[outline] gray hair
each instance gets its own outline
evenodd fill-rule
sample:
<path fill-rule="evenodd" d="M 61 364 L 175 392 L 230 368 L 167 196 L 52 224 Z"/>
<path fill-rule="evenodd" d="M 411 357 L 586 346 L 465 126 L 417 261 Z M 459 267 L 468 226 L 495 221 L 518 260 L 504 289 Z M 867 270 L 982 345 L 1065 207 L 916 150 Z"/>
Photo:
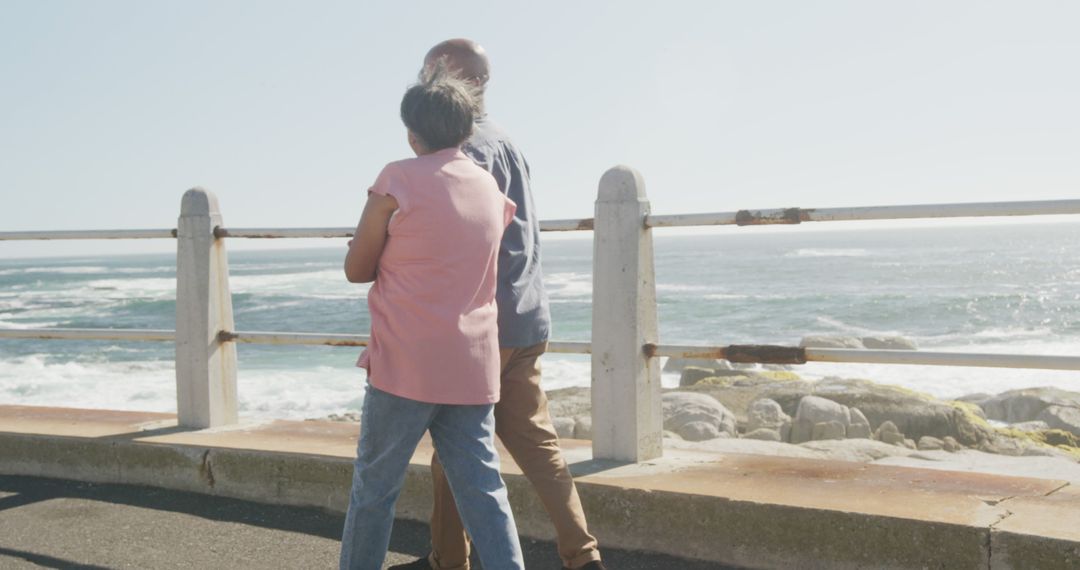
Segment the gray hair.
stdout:
<path fill-rule="evenodd" d="M 400 115 L 405 126 L 417 136 L 429 150 L 435 151 L 460 145 L 472 135 L 474 121 L 480 110 L 479 95 L 476 87 L 452 74 L 441 60 L 422 74 L 420 82 L 408 88 L 401 102 Z"/>

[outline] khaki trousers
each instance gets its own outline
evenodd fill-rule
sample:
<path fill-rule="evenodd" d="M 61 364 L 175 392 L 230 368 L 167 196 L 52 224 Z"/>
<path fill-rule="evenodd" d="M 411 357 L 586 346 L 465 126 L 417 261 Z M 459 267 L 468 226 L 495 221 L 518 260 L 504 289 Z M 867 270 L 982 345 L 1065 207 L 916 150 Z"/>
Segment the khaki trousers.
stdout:
<path fill-rule="evenodd" d="M 600 558 L 597 541 L 588 531 L 586 521 L 573 479 L 562 456 L 557 436 L 549 414 L 547 398 L 540 386 L 541 372 L 539 358 L 547 349 L 547 342 L 528 347 L 501 349 L 501 397 L 494 410 L 496 434 L 535 489 L 555 528 L 558 553 L 565 567 L 576 568 Z M 431 520 L 432 550 L 429 561 L 435 570 L 467 570 L 469 566 L 469 542 L 458 514 L 451 491 L 437 455 L 433 455 L 431 465 L 434 488 L 434 506 Z"/>

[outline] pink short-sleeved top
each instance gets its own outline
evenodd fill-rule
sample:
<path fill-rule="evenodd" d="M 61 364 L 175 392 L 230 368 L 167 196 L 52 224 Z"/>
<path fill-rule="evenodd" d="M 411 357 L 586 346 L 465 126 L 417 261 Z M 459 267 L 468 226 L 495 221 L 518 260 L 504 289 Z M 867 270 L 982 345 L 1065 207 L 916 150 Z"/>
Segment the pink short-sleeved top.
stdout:
<path fill-rule="evenodd" d="M 394 197 L 399 207 L 390 220 L 386 244 L 378 262 L 376 279 L 367 296 L 371 320 L 371 341 L 356 365 L 368 369 L 368 382 L 377 389 L 408 399 L 441 404 L 490 404 L 499 401 L 500 369 L 495 291 L 499 242 L 516 206 L 499 191 L 495 179 L 457 148 L 452 148 L 387 164 L 369 191 Z"/>

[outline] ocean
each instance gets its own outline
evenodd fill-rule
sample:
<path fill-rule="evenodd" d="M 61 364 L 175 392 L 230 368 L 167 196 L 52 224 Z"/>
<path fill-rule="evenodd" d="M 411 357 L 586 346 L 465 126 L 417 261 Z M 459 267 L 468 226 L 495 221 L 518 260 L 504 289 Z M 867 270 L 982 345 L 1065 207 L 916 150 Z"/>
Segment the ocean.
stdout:
<path fill-rule="evenodd" d="M 803 335 L 904 336 L 928 350 L 1080 356 L 1080 223 L 1068 223 L 812 231 L 761 231 L 745 228 L 700 235 L 669 235 L 655 231 L 656 270 L 661 342 L 693 344 L 797 344 Z M 5 259 L 0 248 L 0 328 L 175 328 L 175 258 L 172 254 Z M 16 340 L 0 339 L 0 403 L 175 412 L 173 349 L 170 343 L 138 342 Z M 230 276 L 237 329 L 245 331 L 367 333 L 366 286 L 347 284 L 341 270 L 343 247 L 230 252 Z M 364 372 L 354 367 L 359 348 L 240 345 L 238 382 L 241 415 L 251 418 L 315 418 L 360 409 Z M 895 384 L 949 399 L 973 392 L 993 393 L 1028 386 L 1053 386 L 1080 391 L 1080 372 L 910 366 L 811 363 L 794 370 L 805 377 L 844 376 Z M 592 243 L 589 235 L 550 240 L 545 233 L 543 249 L 546 284 L 551 300 L 555 340 L 590 340 Z M 589 385 L 588 356 L 548 354 L 543 363 L 547 389 Z M 678 375 L 665 374 L 664 385 L 677 386 Z"/>

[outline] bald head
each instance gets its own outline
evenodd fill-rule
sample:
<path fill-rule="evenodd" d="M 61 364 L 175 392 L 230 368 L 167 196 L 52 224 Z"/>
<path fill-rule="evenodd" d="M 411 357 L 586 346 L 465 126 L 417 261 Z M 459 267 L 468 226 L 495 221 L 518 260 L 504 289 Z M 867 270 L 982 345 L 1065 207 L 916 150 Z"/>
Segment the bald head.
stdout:
<path fill-rule="evenodd" d="M 441 59 L 451 72 L 482 90 L 490 77 L 490 65 L 485 50 L 476 42 L 465 38 L 457 38 L 441 42 L 430 49 L 424 60 L 424 72 L 430 71 Z"/>

